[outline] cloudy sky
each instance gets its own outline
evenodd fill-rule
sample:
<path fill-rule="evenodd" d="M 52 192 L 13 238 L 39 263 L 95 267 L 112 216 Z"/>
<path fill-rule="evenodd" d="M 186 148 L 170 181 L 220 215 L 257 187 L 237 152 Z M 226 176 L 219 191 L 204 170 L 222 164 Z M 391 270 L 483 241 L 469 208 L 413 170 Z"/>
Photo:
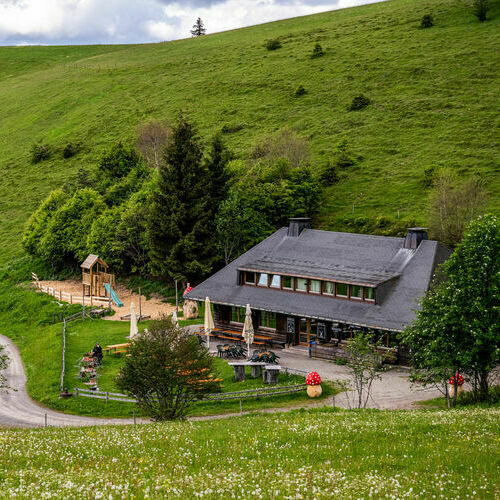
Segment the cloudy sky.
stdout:
<path fill-rule="evenodd" d="M 201 17 L 209 33 L 281 19 L 367 3 L 375 0 L 174 0 L 0 0 L 0 45 L 49 44 L 141 43 L 186 38 L 196 17 Z"/>

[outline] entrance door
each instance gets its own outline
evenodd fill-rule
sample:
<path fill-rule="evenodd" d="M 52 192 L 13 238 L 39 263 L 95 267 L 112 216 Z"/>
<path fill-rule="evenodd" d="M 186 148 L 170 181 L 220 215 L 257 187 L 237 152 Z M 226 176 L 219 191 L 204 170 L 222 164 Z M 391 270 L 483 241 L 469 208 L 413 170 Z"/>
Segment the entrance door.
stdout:
<path fill-rule="evenodd" d="M 308 345 L 309 337 L 309 320 L 305 318 L 301 318 L 299 324 L 299 345 Z"/>

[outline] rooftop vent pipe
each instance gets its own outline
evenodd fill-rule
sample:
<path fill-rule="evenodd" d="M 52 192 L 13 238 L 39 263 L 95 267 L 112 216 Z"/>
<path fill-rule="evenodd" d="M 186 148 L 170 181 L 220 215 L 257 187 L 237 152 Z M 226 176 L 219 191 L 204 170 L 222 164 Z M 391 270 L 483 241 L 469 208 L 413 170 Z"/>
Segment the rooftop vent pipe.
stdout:
<path fill-rule="evenodd" d="M 417 249 L 422 240 L 428 240 L 427 228 L 420 228 L 408 228 L 404 243 L 404 249 Z"/>
<path fill-rule="evenodd" d="M 298 237 L 304 229 L 311 229 L 311 223 L 310 225 L 311 218 L 289 218 L 289 224 L 288 231 L 287 235 L 291 237 Z"/>

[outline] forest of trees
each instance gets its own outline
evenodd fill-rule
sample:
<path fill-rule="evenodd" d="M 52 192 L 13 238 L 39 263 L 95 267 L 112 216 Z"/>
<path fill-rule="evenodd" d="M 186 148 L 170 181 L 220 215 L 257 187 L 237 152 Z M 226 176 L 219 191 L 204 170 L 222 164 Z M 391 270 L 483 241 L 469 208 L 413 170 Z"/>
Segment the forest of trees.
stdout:
<path fill-rule="evenodd" d="M 116 272 L 126 275 L 134 274 L 196 283 L 282 226 L 293 216 L 311 216 L 314 212 L 321 190 L 319 182 L 311 171 L 306 143 L 291 131 L 284 131 L 258 145 L 247 160 L 235 159 L 218 134 L 205 142 L 198 136 L 195 125 L 182 113 L 174 126 L 155 121 L 139 126 L 136 145 L 119 142 L 111 147 L 95 166 L 79 170 L 75 177 L 61 188 L 52 191 L 28 220 L 23 237 L 23 245 L 29 254 L 42 258 L 56 270 L 73 269 L 90 253 L 101 255 Z"/>

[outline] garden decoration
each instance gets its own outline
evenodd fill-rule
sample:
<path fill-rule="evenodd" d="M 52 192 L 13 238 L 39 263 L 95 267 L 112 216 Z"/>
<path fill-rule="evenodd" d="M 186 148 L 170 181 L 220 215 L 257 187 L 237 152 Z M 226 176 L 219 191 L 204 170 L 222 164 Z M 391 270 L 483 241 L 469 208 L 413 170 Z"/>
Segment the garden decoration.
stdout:
<path fill-rule="evenodd" d="M 306 376 L 307 393 L 309 397 L 313 398 L 321 396 L 322 392 L 321 382 L 321 378 L 317 372 L 311 372 Z"/>
<path fill-rule="evenodd" d="M 455 394 L 455 380 L 457 380 L 457 397 L 459 396 L 462 391 L 462 387 L 464 383 L 464 378 L 457 372 L 455 375 L 450 378 L 449 382 L 450 386 L 450 390 L 449 392 L 451 397 L 453 398 Z"/>

